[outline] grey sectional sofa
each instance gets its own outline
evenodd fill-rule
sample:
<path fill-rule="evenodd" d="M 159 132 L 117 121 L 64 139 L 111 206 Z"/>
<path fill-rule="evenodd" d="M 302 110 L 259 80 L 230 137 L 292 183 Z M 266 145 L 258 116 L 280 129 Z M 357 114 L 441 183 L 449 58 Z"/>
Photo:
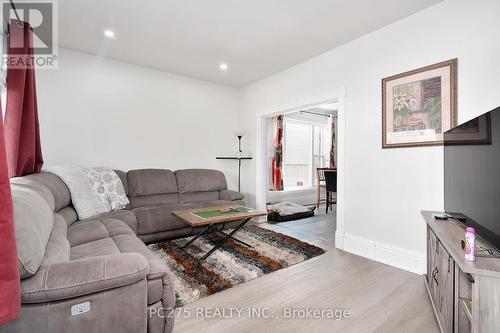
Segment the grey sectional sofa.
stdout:
<path fill-rule="evenodd" d="M 175 210 L 243 203 L 241 194 L 228 190 L 224 175 L 220 171 L 196 169 L 172 171 L 168 170 L 144 169 L 117 173 L 121 178 L 130 201 L 130 207 L 79 221 L 72 206 L 69 190 L 57 176 L 49 173 L 35 174 L 11 180 L 14 208 L 21 286 L 22 311 L 19 319 L 0 327 L 0 332 L 132 332 L 170 332 L 173 327 L 173 317 L 167 316 L 148 315 L 162 308 L 173 308 L 175 304 L 175 295 L 171 278 L 163 261 L 152 253 L 144 243 L 186 236 L 199 232 L 172 216 L 171 212 Z"/>

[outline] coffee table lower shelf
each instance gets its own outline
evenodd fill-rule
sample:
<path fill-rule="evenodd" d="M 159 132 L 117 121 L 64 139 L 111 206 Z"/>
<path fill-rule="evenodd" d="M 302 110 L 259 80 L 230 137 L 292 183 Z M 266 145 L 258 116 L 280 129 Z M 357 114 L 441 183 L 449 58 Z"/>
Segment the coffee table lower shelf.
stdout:
<path fill-rule="evenodd" d="M 229 234 L 217 229 L 217 226 L 222 224 L 222 229 L 223 231 L 226 222 L 220 223 L 214 223 L 210 224 L 198 234 L 190 240 L 184 245 L 182 246 L 182 250 L 190 245 L 196 240 L 203 235 L 209 232 L 215 227 L 217 233 L 224 235 L 224 238 L 216 243 L 213 248 L 208 251 L 200 260 L 204 260 L 212 254 L 216 250 L 222 246 L 229 238 L 244 245 L 248 247 L 252 247 L 251 245 L 238 239 L 233 236 L 244 226 L 252 219 L 250 218 L 246 218 L 232 230 Z"/>

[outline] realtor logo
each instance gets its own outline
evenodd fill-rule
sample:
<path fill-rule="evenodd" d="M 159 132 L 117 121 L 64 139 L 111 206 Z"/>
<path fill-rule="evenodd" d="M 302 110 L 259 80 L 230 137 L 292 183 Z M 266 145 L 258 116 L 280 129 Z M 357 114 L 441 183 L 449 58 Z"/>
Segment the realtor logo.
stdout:
<path fill-rule="evenodd" d="M 3 57 L 4 64 L 6 64 L 10 67 L 24 67 L 44 68 L 48 69 L 57 68 L 57 50 L 58 40 L 57 17 L 57 1 L 44 0 L 34 0 L 27 2 L 14 2 L 15 10 L 12 6 L 10 2 L 2 2 L 2 12 L 3 22 L 9 22 L 9 50 L 4 52 Z M 32 31 L 32 45 L 33 51 L 28 54 L 28 39 L 23 37 L 23 29 L 26 34 L 26 28 L 24 22 L 28 23 Z"/>

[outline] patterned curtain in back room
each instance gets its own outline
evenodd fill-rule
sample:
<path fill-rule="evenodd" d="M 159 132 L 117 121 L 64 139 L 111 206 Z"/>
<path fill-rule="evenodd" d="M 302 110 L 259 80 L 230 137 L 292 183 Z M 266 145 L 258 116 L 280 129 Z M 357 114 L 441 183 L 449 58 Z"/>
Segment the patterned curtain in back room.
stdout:
<path fill-rule="evenodd" d="M 272 119 L 273 126 L 274 140 L 273 154 L 272 161 L 272 183 L 274 191 L 283 191 L 283 175 L 282 171 L 283 157 L 283 116 L 279 115 Z"/>

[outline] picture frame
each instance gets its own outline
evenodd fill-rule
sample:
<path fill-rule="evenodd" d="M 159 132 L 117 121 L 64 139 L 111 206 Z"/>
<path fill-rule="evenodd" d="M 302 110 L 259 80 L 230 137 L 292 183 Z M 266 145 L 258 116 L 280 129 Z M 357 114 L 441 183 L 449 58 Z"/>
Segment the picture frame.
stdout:
<path fill-rule="evenodd" d="M 416 147 L 444 145 L 444 133 L 457 125 L 457 59 L 455 58 L 382 79 L 382 149 L 391 148 Z"/>
<path fill-rule="evenodd" d="M 445 145 L 492 145 L 491 114 L 487 113 L 458 126 L 445 133 L 444 140 L 445 138 Z"/>

